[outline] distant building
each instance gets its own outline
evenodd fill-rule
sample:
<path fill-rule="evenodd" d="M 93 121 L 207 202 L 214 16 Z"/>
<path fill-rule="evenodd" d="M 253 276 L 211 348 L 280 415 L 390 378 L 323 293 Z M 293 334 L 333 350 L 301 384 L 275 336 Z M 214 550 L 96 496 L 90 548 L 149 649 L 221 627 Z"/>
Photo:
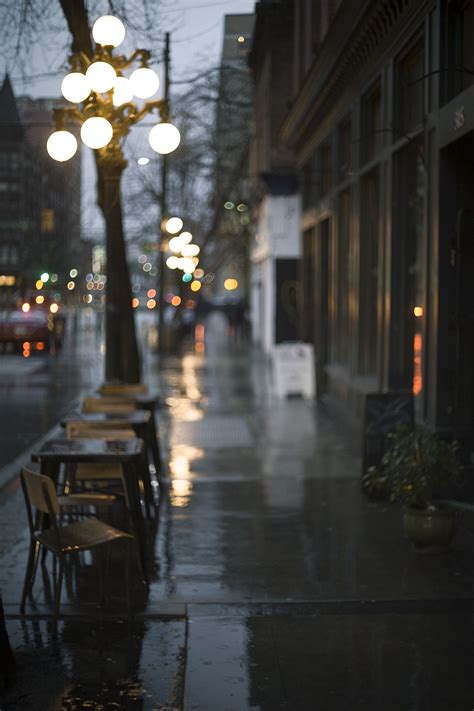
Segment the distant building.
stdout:
<path fill-rule="evenodd" d="M 15 97 L 9 80 L 6 76 L 0 91 L 0 302 L 7 303 L 27 290 L 33 288 L 41 272 L 58 273 L 58 288 L 65 287 L 69 269 L 78 266 L 74 263 L 75 249 L 80 244 L 81 230 L 80 200 L 81 196 L 81 160 L 79 152 L 69 163 L 58 163 L 49 158 L 46 151 L 46 139 L 53 129 L 51 110 L 62 102 L 49 99 L 31 99 L 27 97 Z M 9 286 L 2 284 L 1 276 L 11 277 Z"/>
<path fill-rule="evenodd" d="M 278 342 L 299 340 L 297 304 L 299 294 L 300 220 L 301 212 L 297 173 L 292 151 L 285 146 L 279 134 L 283 122 L 287 114 L 293 85 L 292 60 L 294 13 L 294 4 L 291 0 L 275 3 L 258 3 L 256 7 L 256 23 L 249 63 L 253 73 L 255 98 L 250 149 L 250 177 L 252 200 L 253 236 L 250 247 L 251 271 L 251 316 L 253 340 L 271 357 Z"/>
<path fill-rule="evenodd" d="M 252 110 L 252 84 L 248 61 L 248 57 L 255 18 L 253 14 L 231 14 L 224 17 L 224 34 L 219 79 L 215 124 L 215 138 L 216 160 L 214 174 L 215 211 L 217 215 L 215 236 L 211 249 L 206 250 L 210 265 L 219 268 L 221 277 L 236 277 L 242 286 L 245 281 L 249 217 L 248 151 Z"/>

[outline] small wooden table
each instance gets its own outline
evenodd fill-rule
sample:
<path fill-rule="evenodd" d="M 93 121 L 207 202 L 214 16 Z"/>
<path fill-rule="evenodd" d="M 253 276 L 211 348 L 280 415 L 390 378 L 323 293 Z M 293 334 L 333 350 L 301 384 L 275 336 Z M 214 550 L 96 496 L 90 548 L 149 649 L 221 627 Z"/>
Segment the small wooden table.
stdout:
<path fill-rule="evenodd" d="M 106 429 L 108 428 L 133 429 L 137 437 L 144 440 L 150 450 L 158 481 L 160 480 L 162 471 L 159 445 L 156 431 L 153 425 L 153 416 L 151 411 L 147 410 L 137 410 L 132 412 L 122 413 L 81 413 L 77 415 L 68 417 L 61 421 L 61 426 L 65 427 L 69 424 L 80 423 L 85 423 L 98 424 Z M 153 506 L 154 504 L 154 498 L 151 486 L 150 476 L 144 478 L 145 494 Z"/>
<path fill-rule="evenodd" d="M 140 476 L 140 469 L 146 464 L 145 455 L 145 446 L 143 440 L 134 438 L 121 440 L 108 441 L 100 439 L 54 439 L 46 441 L 40 449 L 32 454 L 31 461 L 40 463 L 41 473 L 47 475 L 57 484 L 59 476 L 59 470 L 62 463 L 72 463 L 119 464 L 122 468 L 124 482 L 126 489 L 132 528 L 138 544 L 144 575 L 146 570 L 145 565 L 146 535 L 141 507 L 139 482 Z"/>
<path fill-rule="evenodd" d="M 140 435 L 144 439 L 149 440 L 153 461 L 158 479 L 164 475 L 164 471 L 160 448 L 158 428 L 155 416 L 155 411 L 160 400 L 158 392 L 154 392 L 147 394 L 127 394 L 101 395 L 99 391 L 94 397 L 111 402 L 117 401 L 117 404 L 128 402 L 135 406 L 138 412 L 146 411 L 150 413 L 150 420 L 146 427 L 147 437 Z M 111 413 L 105 416 L 111 419 L 125 418 L 132 413 L 123 414 Z M 97 414 L 104 414 L 102 413 L 82 413 L 82 415 Z M 130 422 L 131 426 L 135 429 L 137 424 Z M 139 428 L 142 425 L 138 424 Z"/>

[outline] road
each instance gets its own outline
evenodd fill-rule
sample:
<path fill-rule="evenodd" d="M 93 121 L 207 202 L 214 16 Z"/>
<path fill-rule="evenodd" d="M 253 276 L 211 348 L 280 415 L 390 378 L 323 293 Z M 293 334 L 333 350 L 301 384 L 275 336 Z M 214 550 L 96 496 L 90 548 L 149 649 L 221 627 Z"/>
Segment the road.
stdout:
<path fill-rule="evenodd" d="M 97 386 L 102 377 L 101 335 L 85 317 L 74 331 L 72 321 L 67 325 L 66 336 L 63 348 L 57 356 L 38 352 L 34 353 L 28 358 L 14 354 L 0 354 L 0 470 L 11 462 L 54 426 L 63 415 L 68 412 L 84 390 L 90 390 Z"/>

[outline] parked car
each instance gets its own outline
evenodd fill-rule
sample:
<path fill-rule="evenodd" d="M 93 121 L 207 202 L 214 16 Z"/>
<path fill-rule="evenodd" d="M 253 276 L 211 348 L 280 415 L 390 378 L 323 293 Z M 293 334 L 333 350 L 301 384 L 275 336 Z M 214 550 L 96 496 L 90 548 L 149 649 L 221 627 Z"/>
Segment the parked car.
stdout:
<path fill-rule="evenodd" d="M 3 312 L 0 316 L 0 342 L 4 347 L 9 344 L 18 349 L 25 349 L 24 344 L 29 344 L 29 348 L 40 351 L 58 350 L 61 344 L 62 332 L 62 325 L 54 319 L 53 314 L 48 314 L 41 309 L 31 309 L 27 311 L 19 310 Z"/>

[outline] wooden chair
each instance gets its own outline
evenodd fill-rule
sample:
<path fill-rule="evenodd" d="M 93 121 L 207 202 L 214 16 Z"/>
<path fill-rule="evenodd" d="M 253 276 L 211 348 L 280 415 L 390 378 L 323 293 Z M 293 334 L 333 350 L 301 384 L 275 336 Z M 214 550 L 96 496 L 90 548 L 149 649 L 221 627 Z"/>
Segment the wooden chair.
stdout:
<path fill-rule="evenodd" d="M 112 396 L 114 397 L 124 395 L 124 396 L 131 395 L 142 395 L 147 394 L 149 390 L 147 385 L 140 383 L 133 384 L 127 383 L 121 383 L 109 382 L 102 385 L 99 390 L 100 394 L 104 396 Z"/>
<path fill-rule="evenodd" d="M 134 540 L 132 535 L 108 525 L 94 518 L 90 518 L 63 526 L 60 517 L 60 506 L 53 481 L 48 477 L 34 472 L 25 467 L 21 471 L 21 482 L 26 504 L 30 536 L 30 546 L 20 607 L 20 613 L 24 613 L 26 598 L 33 586 L 41 546 L 50 551 L 56 556 L 58 563 L 58 572 L 55 585 L 54 604 L 54 619 L 58 616 L 63 578 L 65 557 L 70 554 L 93 549 L 120 539 Z M 50 527 L 37 529 L 34 522 L 43 518 L 45 514 L 49 516 Z M 102 559 L 99 563 L 99 573 L 102 580 Z M 33 508 L 43 516 L 33 517 Z"/>
<path fill-rule="evenodd" d="M 109 481 L 120 481 L 121 485 L 121 489 L 126 497 L 126 488 L 123 479 L 122 467 L 118 464 L 97 464 L 81 463 L 76 465 L 73 474 L 73 480 L 70 485 L 74 491 L 76 482 Z M 74 423 L 68 423 L 66 427 L 66 435 L 68 439 L 103 439 L 111 441 L 134 438 L 136 436 L 134 431 L 129 429 L 113 429 L 109 430 L 102 427 L 94 428 L 94 423 L 84 422 L 76 422 Z M 68 496 L 77 496 L 76 491 Z M 91 492 L 92 497 L 97 492 Z M 87 492 L 83 493 L 87 498 Z"/>
<path fill-rule="evenodd" d="M 82 409 L 83 413 L 95 413 L 118 414 L 123 414 L 132 412 L 137 409 L 133 397 L 132 398 L 124 396 L 111 397 L 95 397 L 89 396 L 84 399 Z"/>

